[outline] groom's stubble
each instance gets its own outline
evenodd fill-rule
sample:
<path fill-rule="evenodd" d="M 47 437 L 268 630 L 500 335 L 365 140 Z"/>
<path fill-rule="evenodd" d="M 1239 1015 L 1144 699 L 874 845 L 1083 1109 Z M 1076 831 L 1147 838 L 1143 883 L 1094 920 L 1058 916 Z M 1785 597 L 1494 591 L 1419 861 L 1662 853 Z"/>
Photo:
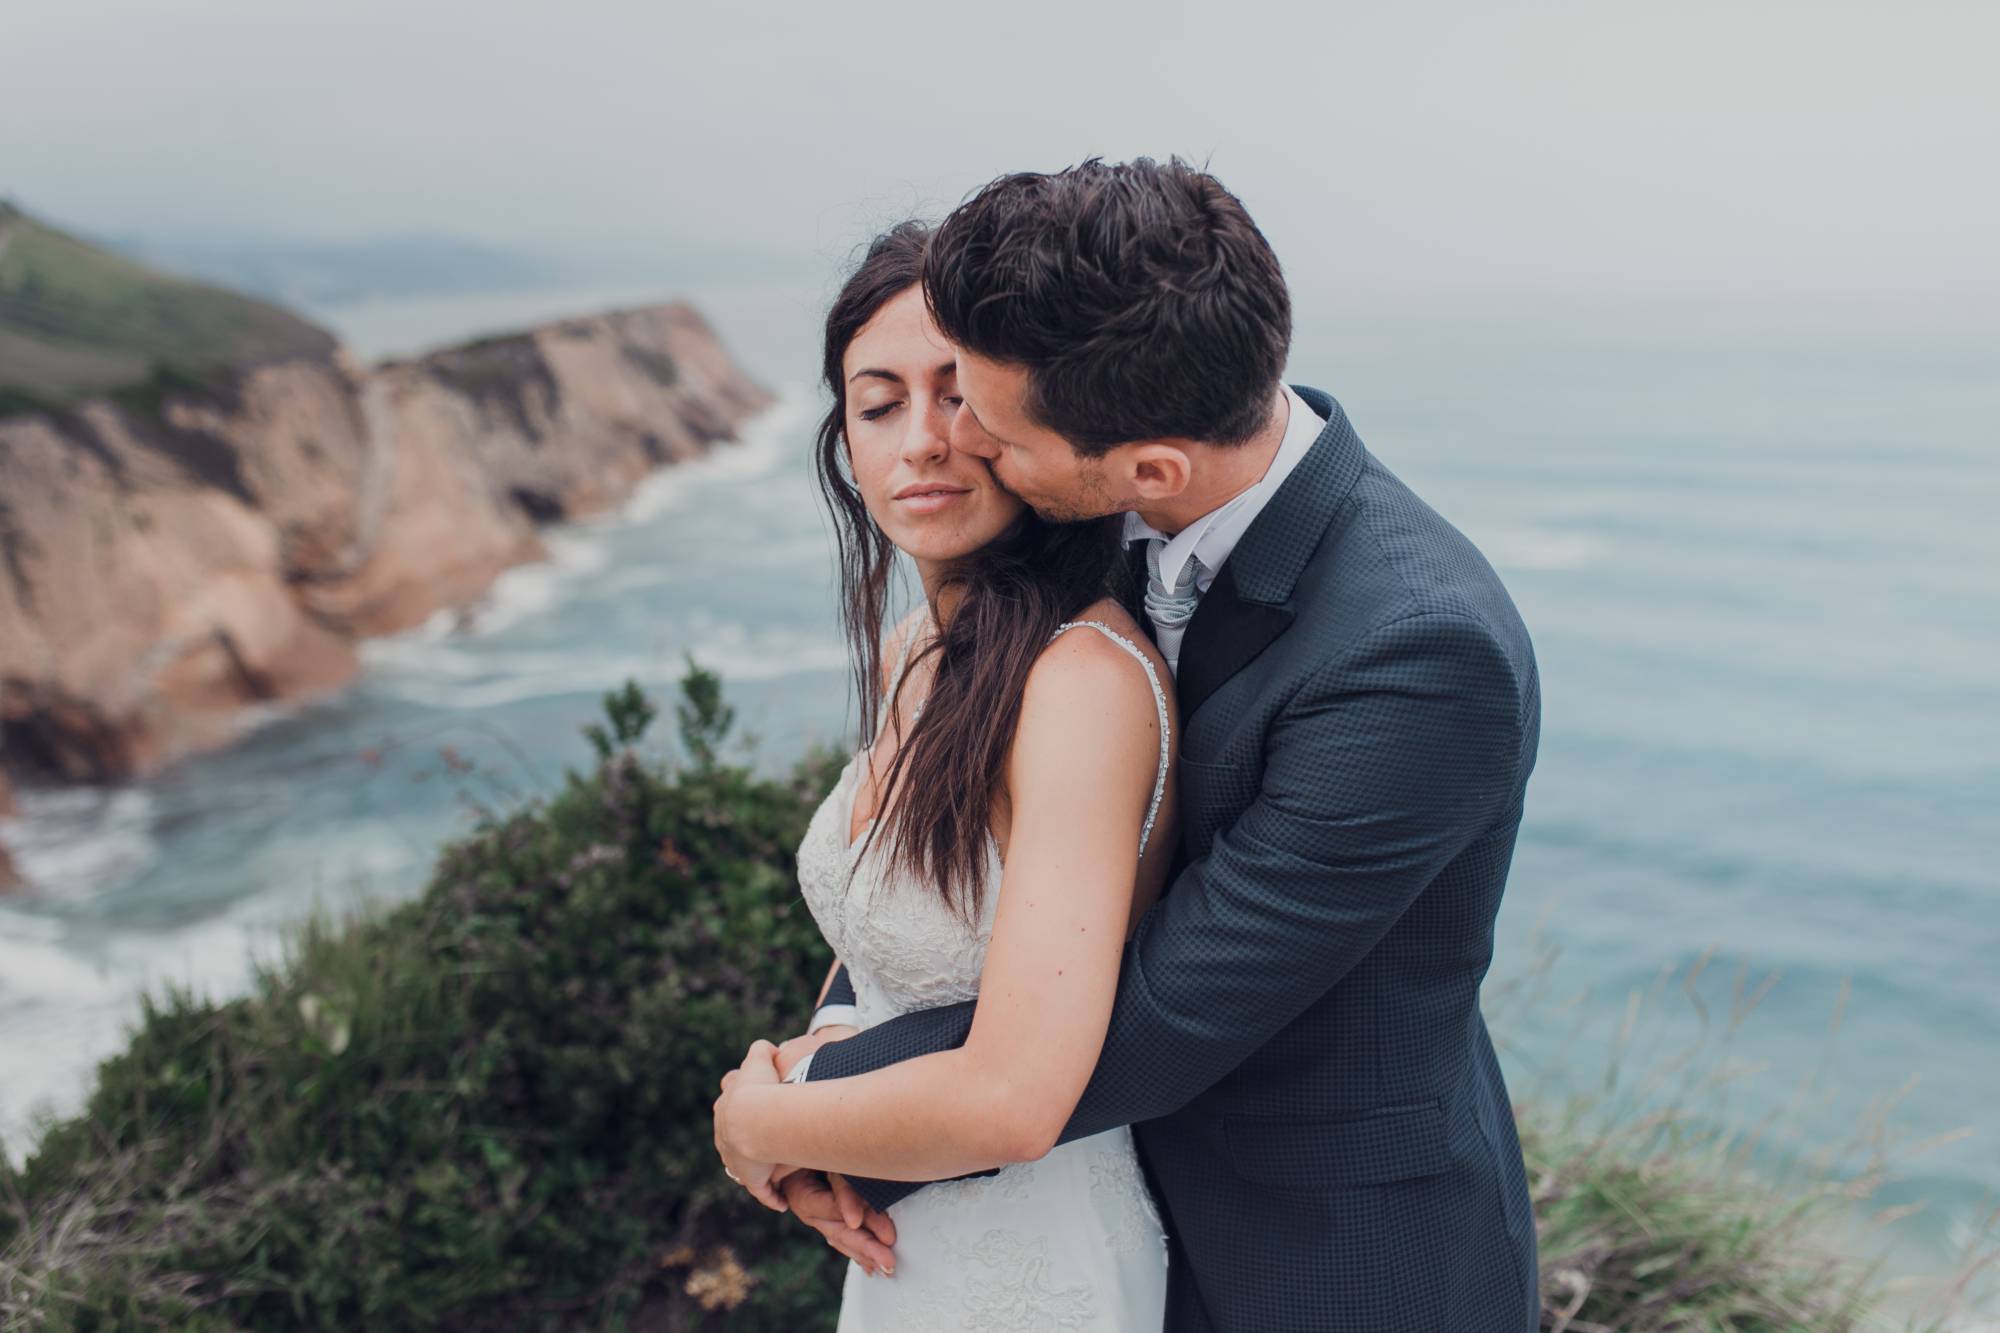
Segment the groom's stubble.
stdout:
<path fill-rule="evenodd" d="M 998 488 L 1032 509 L 1045 522 L 1066 524 L 1091 521 L 1139 507 L 1138 497 L 1120 498 L 1109 484 L 1101 460 L 1079 458 L 1074 475 L 1075 485 L 1067 495 L 1031 497 L 1015 490 L 1006 482 L 998 467 L 989 462 L 989 469 Z"/>

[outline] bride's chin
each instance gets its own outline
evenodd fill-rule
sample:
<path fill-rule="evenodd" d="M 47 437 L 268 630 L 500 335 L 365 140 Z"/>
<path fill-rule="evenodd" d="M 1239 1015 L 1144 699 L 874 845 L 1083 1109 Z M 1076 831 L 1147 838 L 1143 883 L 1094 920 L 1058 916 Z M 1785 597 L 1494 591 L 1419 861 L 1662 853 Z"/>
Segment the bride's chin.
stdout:
<path fill-rule="evenodd" d="M 987 542 L 939 541 L 917 541 L 906 545 L 898 542 L 899 549 L 915 560 L 937 565 L 950 565 L 971 555 L 983 547 Z"/>
<path fill-rule="evenodd" d="M 938 529 L 895 532 L 889 534 L 892 542 L 900 551 L 914 559 L 937 564 L 948 564 L 965 558 L 991 544 L 1001 533 L 990 531 L 966 532 L 962 526 L 955 525 L 948 530 L 941 525 Z"/>

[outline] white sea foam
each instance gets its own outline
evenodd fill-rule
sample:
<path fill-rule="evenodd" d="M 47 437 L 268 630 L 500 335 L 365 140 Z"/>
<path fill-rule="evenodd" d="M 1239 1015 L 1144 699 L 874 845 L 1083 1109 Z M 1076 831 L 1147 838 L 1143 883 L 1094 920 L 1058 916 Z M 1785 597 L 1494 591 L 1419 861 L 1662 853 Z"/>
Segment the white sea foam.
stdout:
<path fill-rule="evenodd" d="M 258 966 L 278 962 L 294 925 L 321 905 L 337 911 L 342 902 L 321 903 L 316 895 L 243 900 L 217 915 L 175 930 L 122 933 L 93 939 L 94 928 L 28 912 L 0 909 L 0 1043 L 9 1077 L 0 1081 L 0 1138 L 16 1162 L 23 1156 L 33 1124 L 42 1116 L 72 1114 L 83 1105 L 96 1064 L 121 1048 L 137 1015 L 139 996 L 174 986 L 213 998 L 246 991 Z M 347 882 L 351 872 L 404 872 L 418 855 L 383 843 L 356 852 L 351 828 L 329 827 L 321 839 L 324 855 L 290 846 L 287 860 L 314 864 L 336 881 Z M 298 876 L 297 864 L 273 868 L 272 883 Z"/>
<path fill-rule="evenodd" d="M 61 920 L 45 913 L 19 910 L 8 906 L 0 906 L 0 945 L 9 940 L 42 943 L 55 943 L 61 941 L 66 929 Z M 0 970 L 0 985 L 4 985 L 11 973 Z"/>
<path fill-rule="evenodd" d="M 52 940 L 29 942 L 14 938 L 16 913 L 0 925 L 0 1029 L 0 1049 L 5 1050 L 8 1077 L 0 1082 L 0 1137 L 16 1161 L 23 1155 L 33 1123 L 43 1115 L 70 1115 L 82 1106 L 95 1066 L 123 1046 L 141 995 L 175 984 L 209 996 L 240 993 L 249 983 L 255 958 L 275 958 L 281 943 L 276 933 L 234 912 L 177 932 L 113 937 L 98 947 L 74 948 Z"/>
<path fill-rule="evenodd" d="M 36 918 L 23 913 L 0 910 L 0 1004 L 8 1005 L 29 998 L 41 1002 L 74 1002 L 87 1000 L 103 992 L 102 969 L 62 951 L 62 924 L 51 918 Z"/>
<path fill-rule="evenodd" d="M 381 664 L 388 667 L 370 685 L 377 692 L 434 709 L 453 711 L 480 710 L 537 699 L 611 690 L 629 679 L 667 684 L 680 676 L 683 661 L 678 654 L 605 653 L 583 654 L 568 651 L 470 652 L 439 644 L 410 644 Z M 846 666 L 846 647 L 833 638 L 811 636 L 781 626 L 755 631 L 738 626 L 715 626 L 700 634 L 686 649 L 704 666 L 730 681 L 766 681 L 794 675 L 841 670 Z"/>
<path fill-rule="evenodd" d="M 441 609 L 416 631 L 416 637 L 430 640 L 496 633 L 555 606 L 565 586 L 604 569 L 611 558 L 602 539 L 576 529 L 565 529 L 545 535 L 546 560 L 505 570 L 474 603 L 463 607 Z"/>
<path fill-rule="evenodd" d="M 10 1161 L 18 1167 L 30 1147 L 34 1125 L 43 1118 L 71 1114 L 84 1103 L 95 1064 L 114 1049 L 120 1020 L 129 1020 L 129 1005 L 99 1003 L 87 1009 L 72 1005 L 58 1013 L 49 1007 L 8 1005 L 6 1019 L 0 1019 L 0 1040 L 7 1052 L 8 1079 L 0 1082 L 0 1143 Z M 113 1037 L 101 1047 L 79 1040 L 78 1029 L 92 1021 L 108 1024 Z"/>
<path fill-rule="evenodd" d="M 643 524 L 669 511 L 699 487 L 721 481 L 749 480 L 769 474 L 782 460 L 793 429 L 805 418 L 811 395 L 802 385 L 785 385 L 779 390 L 775 404 L 745 424 L 740 440 L 732 445 L 719 445 L 697 460 L 656 471 L 642 482 L 627 501 L 603 521 Z"/>
<path fill-rule="evenodd" d="M 150 863 L 158 848 L 152 831 L 155 809 L 153 796 L 142 787 L 78 787 L 57 789 L 27 789 L 18 794 L 19 816 L 0 822 L 0 832 L 23 878 L 40 894 L 61 898 L 85 897 L 134 874 Z"/>
<path fill-rule="evenodd" d="M 796 675 L 845 670 L 848 665 L 847 647 L 836 639 L 816 637 L 780 629 L 753 631 L 734 625 L 715 627 L 688 649 L 698 663 L 729 681 L 767 681 Z"/>

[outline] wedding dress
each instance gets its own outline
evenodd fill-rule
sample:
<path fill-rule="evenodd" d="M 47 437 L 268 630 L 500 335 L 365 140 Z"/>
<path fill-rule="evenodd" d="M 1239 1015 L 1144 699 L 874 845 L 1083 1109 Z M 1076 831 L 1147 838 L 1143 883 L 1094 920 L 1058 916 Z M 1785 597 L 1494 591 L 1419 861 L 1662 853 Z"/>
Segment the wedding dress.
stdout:
<path fill-rule="evenodd" d="M 873 1277 L 849 1262 L 837 1333 L 1054 1332 L 1058 1330 L 1153 1333 L 1164 1325 L 1167 1256 L 1159 1213 L 1143 1178 L 1128 1126 L 1058 1145 L 1039 1161 L 1009 1165 L 995 1174 L 932 1184 L 890 1207 L 897 1229 L 895 1274 Z M 901 1014 L 976 998 L 1002 871 L 998 848 L 989 837 L 986 889 L 976 929 L 951 912 L 934 888 L 888 872 L 886 852 L 868 841 L 874 820 L 852 844 L 848 839 L 858 781 L 871 746 L 856 753 L 812 819 L 797 856 L 803 897 L 827 941 L 847 967 L 857 1000 L 856 1024 L 864 1028 Z M 1167 774 L 1168 715 L 1160 681 L 1150 660 L 1129 640 L 1095 620 L 1060 625 L 1055 634 L 1086 627 L 1105 634 L 1140 662 L 1151 682 L 1161 721 L 1161 763 L 1139 848 L 1149 839 Z M 906 647 L 893 671 L 899 679 L 909 655 Z"/>

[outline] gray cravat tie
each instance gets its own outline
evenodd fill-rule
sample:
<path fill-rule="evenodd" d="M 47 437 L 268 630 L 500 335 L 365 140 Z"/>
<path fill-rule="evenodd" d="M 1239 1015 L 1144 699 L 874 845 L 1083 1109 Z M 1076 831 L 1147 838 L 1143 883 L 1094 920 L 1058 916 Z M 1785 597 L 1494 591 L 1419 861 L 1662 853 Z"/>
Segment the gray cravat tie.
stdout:
<path fill-rule="evenodd" d="M 1156 641 L 1172 670 L 1177 670 L 1181 640 L 1198 604 L 1200 594 L 1197 589 L 1199 562 L 1191 555 L 1184 563 L 1174 584 L 1170 587 L 1161 579 L 1160 561 L 1167 539 L 1150 538 L 1147 556 L 1148 576 L 1143 605 L 1156 630 Z"/>

